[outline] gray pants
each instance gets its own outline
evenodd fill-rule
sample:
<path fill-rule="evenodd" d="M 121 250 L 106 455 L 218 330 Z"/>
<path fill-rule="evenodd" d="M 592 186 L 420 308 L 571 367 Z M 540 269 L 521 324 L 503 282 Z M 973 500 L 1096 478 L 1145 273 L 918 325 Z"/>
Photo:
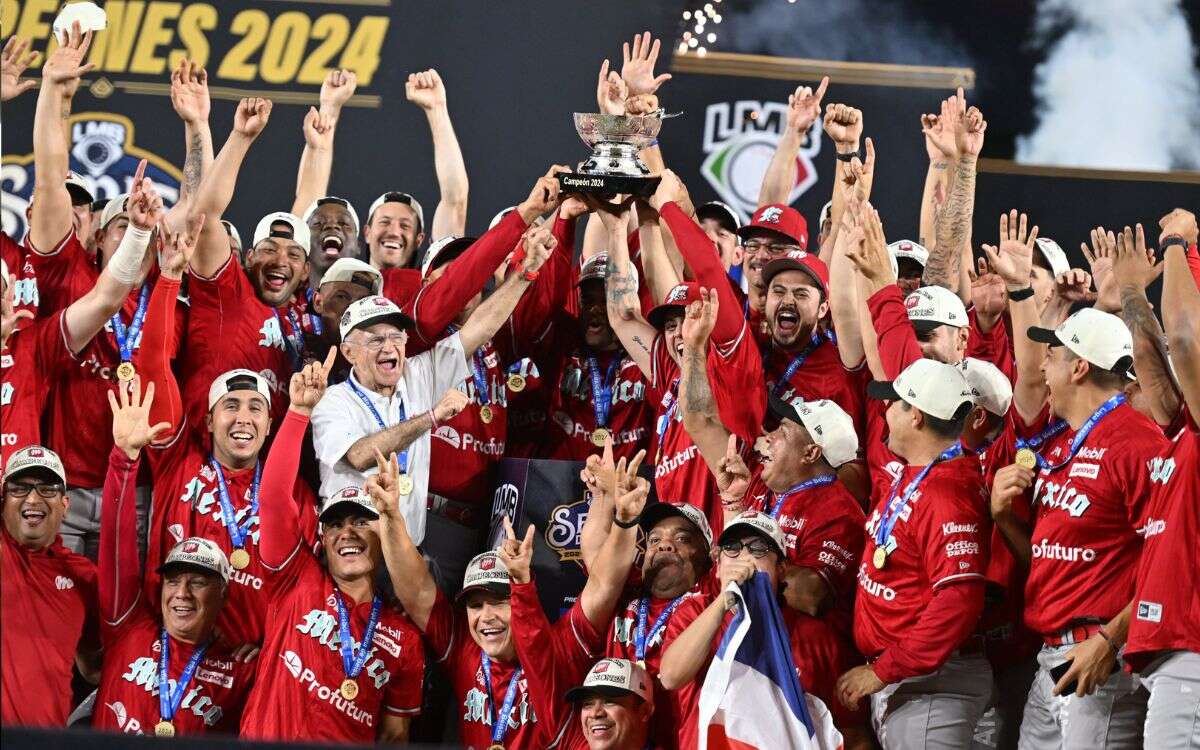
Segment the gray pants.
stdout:
<path fill-rule="evenodd" d="M 1140 678 L 1150 693 L 1145 723 L 1145 747 L 1166 750 L 1200 749 L 1200 654 L 1189 651 L 1174 651 L 1147 666 Z"/>
<path fill-rule="evenodd" d="M 1035 658 L 1031 658 L 1009 666 L 995 674 L 995 687 L 992 700 L 976 727 L 972 750 L 995 748 L 1002 750 L 1016 749 L 1025 701 L 1038 666 Z"/>
<path fill-rule="evenodd" d="M 871 697 L 872 726 L 884 750 L 959 750 L 970 747 L 974 730 L 992 695 L 993 681 L 990 665 L 982 656 L 952 656 L 938 671 L 929 675 L 910 678 L 888 686 Z"/>
<path fill-rule="evenodd" d="M 1147 695 L 1138 678 L 1118 668 L 1093 694 L 1085 697 L 1052 695 L 1055 681 L 1050 674 L 1051 669 L 1065 662 L 1065 655 L 1073 646 L 1044 646 L 1038 655 L 1039 670 L 1035 676 L 1026 703 L 1020 733 L 1019 747 L 1023 750 L 1099 750 L 1142 747 L 1142 732 L 1146 714 Z"/>
<path fill-rule="evenodd" d="M 101 506 L 103 488 L 70 488 L 67 492 L 69 503 L 60 532 L 64 545 L 75 553 L 83 555 L 94 561 L 98 560 Z M 137 525 L 137 538 L 140 560 L 144 566 L 148 534 L 148 516 L 150 505 L 150 487 L 138 487 L 136 491 Z"/>
<path fill-rule="evenodd" d="M 467 566 L 473 557 L 483 551 L 483 531 L 470 528 L 430 511 L 426 517 L 426 532 L 420 548 L 430 562 L 430 569 L 438 585 L 451 598 L 460 591 Z"/>

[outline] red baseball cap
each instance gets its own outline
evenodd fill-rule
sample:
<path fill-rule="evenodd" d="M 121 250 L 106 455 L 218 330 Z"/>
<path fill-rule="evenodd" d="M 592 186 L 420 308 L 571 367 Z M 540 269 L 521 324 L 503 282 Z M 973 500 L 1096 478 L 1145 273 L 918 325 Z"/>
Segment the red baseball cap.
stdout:
<path fill-rule="evenodd" d="M 752 236 L 756 229 L 770 231 L 782 235 L 796 244 L 802 249 L 807 249 L 808 233 L 806 220 L 797 210 L 782 204 L 769 204 L 758 209 L 752 217 L 751 222 L 737 230 L 738 236 L 745 240 Z"/>
<path fill-rule="evenodd" d="M 828 267 L 817 255 L 808 253 L 803 250 L 789 252 L 768 262 L 763 269 L 762 274 L 764 284 L 769 284 L 774 276 L 781 272 L 789 270 L 801 270 L 808 274 L 817 284 L 822 293 L 828 297 L 829 274 Z"/>
<path fill-rule="evenodd" d="M 695 281 L 687 281 L 674 286 L 662 303 L 650 310 L 646 317 L 653 326 L 661 330 L 665 324 L 666 317 L 675 310 L 683 311 L 691 303 L 700 300 L 700 284 Z"/>

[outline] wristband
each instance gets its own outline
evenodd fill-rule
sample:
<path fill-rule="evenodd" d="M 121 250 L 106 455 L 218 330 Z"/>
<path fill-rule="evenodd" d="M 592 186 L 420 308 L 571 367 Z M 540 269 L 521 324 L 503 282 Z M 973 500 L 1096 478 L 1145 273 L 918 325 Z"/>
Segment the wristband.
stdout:
<path fill-rule="evenodd" d="M 136 283 L 140 275 L 142 263 L 151 235 L 151 230 L 141 229 L 130 222 L 116 250 L 109 260 L 105 267 L 114 280 L 122 284 L 132 285 Z"/>
<path fill-rule="evenodd" d="M 1190 248 L 1186 240 L 1181 235 L 1171 235 L 1160 244 L 1159 251 L 1160 255 L 1165 255 L 1167 248 L 1177 245 L 1181 247 L 1186 255 L 1189 251 Z"/>
<path fill-rule="evenodd" d="M 1119 653 L 1119 649 L 1107 632 L 1105 630 L 1103 626 L 1100 626 L 1097 632 L 1107 643 L 1114 653 Z"/>
<path fill-rule="evenodd" d="M 1031 286 L 1013 291 L 1008 291 L 1008 296 L 1011 301 L 1019 301 L 1027 299 L 1033 296 L 1035 292 L 1033 288 Z"/>
<path fill-rule="evenodd" d="M 840 152 L 835 155 L 837 160 L 849 163 L 855 158 L 858 157 L 858 153 L 857 150 L 854 151 L 843 153 Z"/>
<path fill-rule="evenodd" d="M 527 281 L 532 282 L 538 278 L 540 271 L 533 271 L 523 270 L 522 273 L 522 278 Z"/>
<path fill-rule="evenodd" d="M 618 528 L 627 529 L 637 526 L 640 522 L 640 515 L 628 522 L 623 522 L 614 516 L 614 523 Z"/>

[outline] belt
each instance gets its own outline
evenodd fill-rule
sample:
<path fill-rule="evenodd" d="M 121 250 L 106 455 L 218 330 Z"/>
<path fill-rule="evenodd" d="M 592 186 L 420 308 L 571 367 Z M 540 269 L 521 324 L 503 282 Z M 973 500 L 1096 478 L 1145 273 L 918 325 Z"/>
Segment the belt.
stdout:
<path fill-rule="evenodd" d="M 432 493 L 427 494 L 427 510 L 451 521 L 470 528 L 477 529 L 482 525 L 483 517 L 478 508 L 469 504 L 463 503 Z"/>
<path fill-rule="evenodd" d="M 1060 646 L 1073 645 L 1084 641 L 1099 632 L 1102 626 L 1100 623 L 1085 623 L 1069 627 L 1057 633 L 1044 638 L 1045 645 L 1053 647 Z"/>

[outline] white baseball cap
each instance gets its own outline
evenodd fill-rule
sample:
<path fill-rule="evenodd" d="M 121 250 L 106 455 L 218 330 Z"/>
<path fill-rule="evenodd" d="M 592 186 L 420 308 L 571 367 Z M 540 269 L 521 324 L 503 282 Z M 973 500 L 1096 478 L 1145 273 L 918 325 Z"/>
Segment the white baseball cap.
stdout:
<path fill-rule="evenodd" d="M 1035 243 L 1050 267 L 1051 273 L 1055 277 L 1070 270 L 1070 264 L 1065 253 L 1059 244 L 1055 241 L 1047 237 L 1037 237 Z"/>
<path fill-rule="evenodd" d="M 65 180 L 65 184 L 71 196 L 73 205 L 81 205 L 84 203 L 92 204 L 95 200 L 94 194 L 82 177 L 76 173 L 69 171 Z"/>
<path fill-rule="evenodd" d="M 339 258 L 327 269 L 321 279 L 321 285 L 332 282 L 359 283 L 362 279 L 355 278 L 366 274 L 370 279 L 370 284 L 367 288 L 374 294 L 380 294 L 383 286 L 383 280 L 381 272 L 369 264 L 354 258 Z"/>
<path fill-rule="evenodd" d="M 334 509 L 348 507 L 358 511 L 364 512 L 372 518 L 378 518 L 379 515 L 368 493 L 364 491 L 362 487 L 355 485 L 350 485 L 333 493 L 324 500 L 320 509 L 319 518 L 320 522 L 326 522 Z"/>
<path fill-rule="evenodd" d="M 778 522 L 768 514 L 752 510 L 748 510 L 740 514 L 729 523 L 722 532 L 718 540 L 719 545 L 749 530 L 756 532 L 775 545 L 777 552 L 782 559 L 785 555 L 785 542 L 782 530 Z"/>
<path fill-rule="evenodd" d="M 909 320 L 918 331 L 928 332 L 941 325 L 945 325 L 958 328 L 967 326 L 969 322 L 966 310 L 961 299 L 947 288 L 939 286 L 923 286 L 913 291 L 904 301 Z"/>
<path fill-rule="evenodd" d="M 205 538 L 193 536 L 182 540 L 173 547 L 156 571 L 161 574 L 176 566 L 184 566 L 200 568 L 218 575 L 227 584 L 230 577 L 230 564 L 223 550 L 214 542 Z"/>
<path fill-rule="evenodd" d="M 439 267 L 455 259 L 467 250 L 478 239 L 474 237 L 463 237 L 455 235 L 447 235 L 431 244 L 426 252 L 421 264 L 421 272 L 422 278 L 427 277 L 434 268 L 435 264 Z"/>
<path fill-rule="evenodd" d="M 351 303 L 341 317 L 339 329 L 343 342 L 351 332 L 360 327 L 366 327 L 380 323 L 390 323 L 403 330 L 411 328 L 415 325 L 412 319 L 401 311 L 399 307 L 389 299 L 380 295 L 373 295 Z"/>
<path fill-rule="evenodd" d="M 126 204 L 129 194 L 123 193 L 111 199 L 106 203 L 101 215 L 101 219 L 99 228 L 104 229 L 112 221 L 121 216 L 127 216 Z"/>
<path fill-rule="evenodd" d="M 924 413 L 943 420 L 953 419 L 963 404 L 974 404 L 975 400 L 971 389 L 958 366 L 923 358 L 915 360 L 892 381 L 875 381 L 868 384 L 867 393 L 870 398 L 889 401 L 902 400 Z"/>
<path fill-rule="evenodd" d="M 464 575 L 462 591 L 456 596 L 456 601 L 461 603 L 468 593 L 477 590 L 484 589 L 507 597 L 511 592 L 511 577 L 505 564 L 494 550 L 482 553 L 476 556 L 469 562 Z"/>
<path fill-rule="evenodd" d="M 818 229 L 822 228 L 827 218 L 829 220 L 832 209 L 832 201 L 827 201 L 822 207 L 819 213 L 818 222 Z"/>
<path fill-rule="evenodd" d="M 967 357 L 958 365 L 974 395 L 975 403 L 995 415 L 1003 417 L 1007 414 L 1011 404 L 1013 395 L 1012 384 L 1004 374 L 992 363 L 975 358 Z"/>
<path fill-rule="evenodd" d="M 306 225 L 321 205 L 334 204 L 344 207 L 350 215 L 354 224 L 354 234 L 357 235 L 360 231 L 361 227 L 358 216 L 352 205 L 347 199 L 336 196 L 324 196 L 313 201 L 306 209 L 301 218 Z"/>
<path fill-rule="evenodd" d="M 715 219 L 719 221 L 726 220 L 732 227 L 731 231 L 735 233 L 741 226 L 741 221 L 737 212 L 730 206 L 722 201 L 714 200 L 703 204 L 696 208 L 696 215 L 698 220 L 709 218 Z"/>
<path fill-rule="evenodd" d="M 368 225 L 371 221 L 374 213 L 382 204 L 390 202 L 397 202 L 410 206 L 416 214 L 418 222 L 418 231 L 422 231 L 425 225 L 422 206 L 415 197 L 408 193 L 396 191 L 390 191 L 380 195 L 374 200 L 370 206 L 368 214 Z"/>
<path fill-rule="evenodd" d="M 565 693 L 565 702 L 575 703 L 597 695 L 609 697 L 620 697 L 626 695 L 634 695 L 640 698 L 646 703 L 653 704 L 653 691 L 650 678 L 645 669 L 626 659 L 614 658 L 606 658 L 596 663 L 585 677 L 582 685 L 572 688 Z"/>
<path fill-rule="evenodd" d="M 694 505 L 687 503 L 656 502 L 643 510 L 639 519 L 639 525 L 647 534 L 659 523 L 663 520 L 670 517 L 681 517 L 691 522 L 698 530 L 705 541 L 705 547 L 711 546 L 713 539 L 713 533 L 704 512 Z"/>
<path fill-rule="evenodd" d="M 257 246 L 259 242 L 271 237 L 282 237 L 286 239 L 291 239 L 301 246 L 307 255 L 310 250 L 310 233 L 306 223 L 291 213 L 285 212 L 272 212 L 261 219 L 256 226 L 253 236 L 252 247 Z M 291 230 L 291 236 L 272 231 L 272 225 L 277 223 L 286 224 Z"/>
<path fill-rule="evenodd" d="M 4 467 L 3 482 L 27 470 L 41 468 L 50 472 L 59 478 L 62 483 L 66 485 L 66 477 L 63 465 L 58 455 L 53 451 L 42 446 L 28 446 L 13 453 Z"/>
<path fill-rule="evenodd" d="M 1053 346 L 1063 345 L 1079 357 L 1102 369 L 1126 374 L 1132 362 L 1132 335 L 1121 319 L 1114 315 L 1089 307 L 1078 310 L 1054 329 L 1032 327 L 1028 328 L 1028 337 L 1035 341 Z"/>
<path fill-rule="evenodd" d="M 516 210 L 517 206 L 513 205 L 502 210 L 493 216 L 489 223 L 488 229 L 491 230 L 496 226 L 509 214 Z M 542 216 L 537 216 L 532 223 L 535 225 L 542 225 L 546 220 L 546 218 Z"/>
<path fill-rule="evenodd" d="M 228 234 L 235 242 L 239 249 L 243 249 L 243 244 L 239 232 L 232 222 L 222 219 L 221 222 Z"/>
<path fill-rule="evenodd" d="M 832 467 L 838 467 L 854 459 L 858 454 L 859 442 L 852 419 L 839 405 L 827 399 L 811 400 L 795 397 L 786 402 L 771 394 L 768 407 L 778 417 L 792 420 L 806 429 L 815 443 L 821 447 L 825 458 Z"/>
<path fill-rule="evenodd" d="M 265 399 L 270 406 L 271 400 L 269 382 L 260 374 L 249 369 L 239 368 L 224 373 L 215 378 L 210 387 L 208 394 L 208 409 L 210 410 L 227 394 L 234 391 L 243 390 L 255 391 Z"/>
<path fill-rule="evenodd" d="M 923 267 L 926 265 L 929 255 L 929 251 L 919 243 L 907 239 L 903 239 L 888 244 L 888 252 L 896 259 L 903 258 L 908 258 L 914 260 Z"/>

